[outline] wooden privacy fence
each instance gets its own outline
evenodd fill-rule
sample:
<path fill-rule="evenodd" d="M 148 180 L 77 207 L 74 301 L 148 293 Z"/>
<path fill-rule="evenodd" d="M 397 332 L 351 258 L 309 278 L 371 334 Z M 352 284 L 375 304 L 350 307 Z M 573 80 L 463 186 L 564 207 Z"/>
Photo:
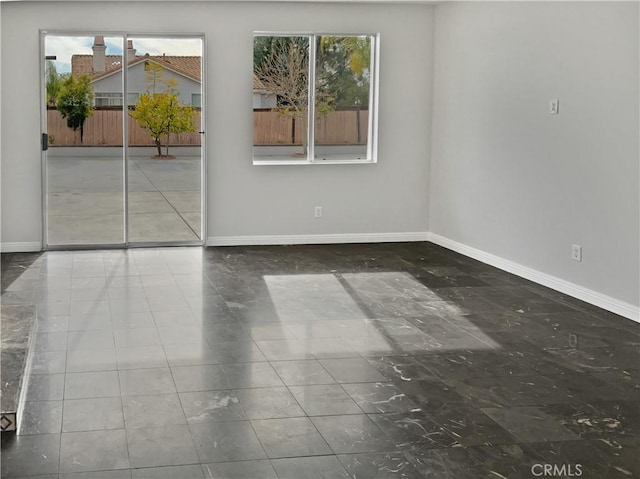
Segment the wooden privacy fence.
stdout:
<path fill-rule="evenodd" d="M 316 144 L 327 145 L 360 145 L 367 144 L 368 134 L 368 110 L 335 110 L 317 118 L 315 128 L 315 138 Z M 306 130 L 305 120 L 298 118 L 294 118 L 269 110 L 253 110 L 253 133 L 254 145 L 258 146 L 281 145 L 302 145 Z"/>
<path fill-rule="evenodd" d="M 50 146 L 123 146 L 122 110 L 118 108 L 96 109 L 90 117 L 85 120 L 83 140 L 81 144 L 79 129 L 75 132 L 66 125 L 66 121 L 56 109 L 47 109 L 47 124 Z M 130 117 L 128 125 L 129 144 L 133 146 L 150 146 L 155 144 L 146 129 L 141 128 L 134 119 Z M 185 133 L 178 135 L 171 135 L 171 145 L 200 145 L 200 135 L 197 131 L 193 133 Z M 200 123 L 200 112 L 198 112 L 195 124 L 198 130 Z M 166 138 L 161 138 L 162 144 L 166 143 Z"/>
<path fill-rule="evenodd" d="M 47 128 L 51 146 L 122 146 L 122 110 L 117 108 L 95 109 L 92 115 L 85 121 L 83 140 L 81 144 L 79 130 L 75 132 L 66 126 L 66 121 L 56 109 L 47 109 Z M 317 119 L 315 131 L 316 144 L 329 145 L 358 145 L 367 143 L 368 129 L 368 110 L 336 110 Z M 253 110 L 253 140 L 255 146 L 286 145 L 301 145 L 303 137 L 306 133 L 304 121 L 269 110 Z M 140 127 L 134 119 L 130 117 L 128 125 L 129 144 L 133 146 L 151 146 L 155 144 L 146 130 Z M 170 136 L 171 146 L 183 146 L 200 145 L 201 137 L 198 132 Z M 200 112 L 197 112 L 196 129 L 200 128 Z M 166 143 L 166 138 L 162 138 L 162 144 Z"/>

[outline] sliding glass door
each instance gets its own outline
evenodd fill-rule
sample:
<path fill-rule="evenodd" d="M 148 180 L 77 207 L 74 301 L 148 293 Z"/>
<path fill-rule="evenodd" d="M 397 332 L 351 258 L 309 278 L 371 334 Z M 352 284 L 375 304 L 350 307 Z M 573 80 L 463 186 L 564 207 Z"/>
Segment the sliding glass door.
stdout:
<path fill-rule="evenodd" d="M 131 104 L 128 144 L 129 241 L 133 243 L 178 242 L 200 242 L 202 237 L 202 186 L 201 123 L 202 85 L 201 81 L 202 41 L 198 38 L 169 38 L 129 36 L 130 65 L 127 76 L 128 94 Z"/>
<path fill-rule="evenodd" d="M 175 244 L 202 244 L 203 218 L 203 161 L 201 152 L 202 126 L 202 38 L 161 37 L 126 35 L 73 35 L 44 33 L 43 38 L 43 130 L 44 214 L 45 248 Z"/>
<path fill-rule="evenodd" d="M 45 62 L 44 66 L 45 134 L 42 139 L 45 165 L 45 212 L 46 246 L 92 245 L 121 245 L 125 243 L 125 222 L 123 124 L 123 83 L 111 82 L 109 97 L 96 95 L 94 84 L 102 78 L 109 79 L 110 74 L 117 66 L 122 53 L 123 37 L 107 36 L 45 35 L 44 40 Z"/>

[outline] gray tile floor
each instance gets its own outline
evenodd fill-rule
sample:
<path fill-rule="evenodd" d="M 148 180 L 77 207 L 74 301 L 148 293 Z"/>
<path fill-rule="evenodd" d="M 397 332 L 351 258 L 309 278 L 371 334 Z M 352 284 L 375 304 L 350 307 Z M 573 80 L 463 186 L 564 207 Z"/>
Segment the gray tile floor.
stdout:
<path fill-rule="evenodd" d="M 5 304 L 37 304 L 38 318 L 19 432 L 2 436 L 2 478 L 303 478 L 534 478 L 535 464 L 579 467 L 583 478 L 639 477 L 640 325 L 428 243 L 397 244 L 266 247 L 137 249 L 2 255 L 2 299 Z"/>

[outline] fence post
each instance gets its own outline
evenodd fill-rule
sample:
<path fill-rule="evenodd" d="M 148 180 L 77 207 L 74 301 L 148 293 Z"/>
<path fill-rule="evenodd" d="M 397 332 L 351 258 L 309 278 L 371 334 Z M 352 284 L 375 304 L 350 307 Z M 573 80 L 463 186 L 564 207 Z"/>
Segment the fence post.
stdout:
<path fill-rule="evenodd" d="M 294 115 L 292 118 L 291 138 L 291 144 L 294 145 L 295 143 L 295 138 L 296 122 L 296 118 Z"/>

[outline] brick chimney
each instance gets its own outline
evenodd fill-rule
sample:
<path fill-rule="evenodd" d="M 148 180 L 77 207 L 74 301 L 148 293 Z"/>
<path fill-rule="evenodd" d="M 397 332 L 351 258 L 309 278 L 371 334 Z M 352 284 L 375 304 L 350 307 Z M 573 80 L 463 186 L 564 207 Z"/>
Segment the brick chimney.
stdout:
<path fill-rule="evenodd" d="M 105 71 L 106 67 L 106 47 L 103 36 L 96 36 L 94 39 L 94 43 L 92 47 L 93 53 L 93 72 L 101 72 Z"/>
<path fill-rule="evenodd" d="M 134 59 L 135 59 L 136 51 L 135 47 L 134 49 L 132 40 L 128 40 L 127 43 L 127 50 L 128 60 L 130 61 Z"/>

